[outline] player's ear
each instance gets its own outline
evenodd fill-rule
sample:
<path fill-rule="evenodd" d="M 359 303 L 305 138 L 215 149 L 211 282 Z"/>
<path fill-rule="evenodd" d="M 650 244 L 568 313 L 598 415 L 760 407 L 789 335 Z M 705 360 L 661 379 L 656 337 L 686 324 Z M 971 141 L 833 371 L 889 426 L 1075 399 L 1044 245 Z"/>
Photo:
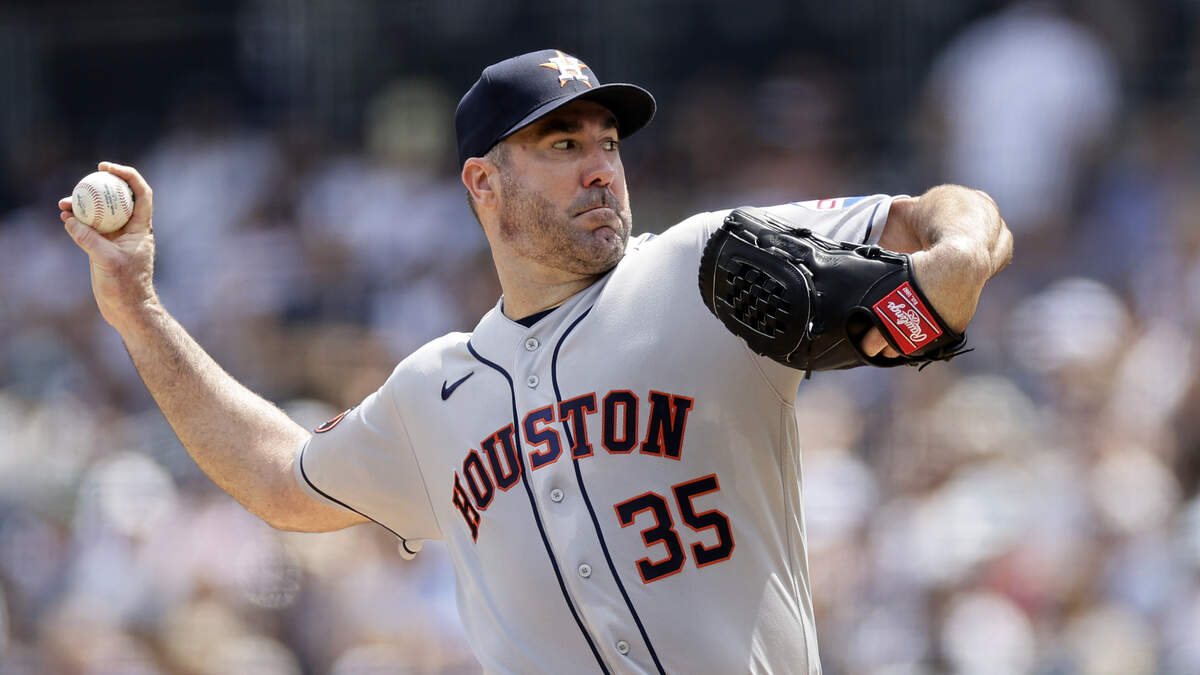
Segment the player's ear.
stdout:
<path fill-rule="evenodd" d="M 472 197 L 477 208 L 494 208 L 498 197 L 497 189 L 499 182 L 497 170 L 493 163 L 486 158 L 469 158 L 464 164 L 461 175 L 461 180 Z"/>

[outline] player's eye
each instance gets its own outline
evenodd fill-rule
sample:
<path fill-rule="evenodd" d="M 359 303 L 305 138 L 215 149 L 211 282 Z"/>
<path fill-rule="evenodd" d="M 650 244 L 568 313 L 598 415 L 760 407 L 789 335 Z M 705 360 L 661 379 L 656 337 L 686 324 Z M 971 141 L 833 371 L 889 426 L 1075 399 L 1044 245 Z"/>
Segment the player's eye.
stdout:
<path fill-rule="evenodd" d="M 619 148 L 620 142 L 614 139 L 608 139 L 603 142 L 603 146 L 606 151 L 615 151 Z"/>
<path fill-rule="evenodd" d="M 556 141 L 552 144 L 552 148 L 559 150 L 566 150 L 574 148 L 575 144 L 573 140 L 566 139 Z"/>

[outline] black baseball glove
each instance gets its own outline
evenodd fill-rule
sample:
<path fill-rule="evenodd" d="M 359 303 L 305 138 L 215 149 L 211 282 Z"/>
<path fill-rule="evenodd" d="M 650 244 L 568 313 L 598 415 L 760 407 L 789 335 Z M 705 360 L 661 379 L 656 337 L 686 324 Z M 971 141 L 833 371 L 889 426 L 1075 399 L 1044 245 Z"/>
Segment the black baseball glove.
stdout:
<path fill-rule="evenodd" d="M 964 353 L 965 336 L 947 327 L 921 292 L 913 273 L 910 256 L 873 246 L 835 242 L 803 228 L 795 228 L 762 210 L 745 207 L 733 211 L 706 244 L 699 269 L 700 290 L 704 303 L 732 333 L 744 339 L 752 350 L 788 366 L 809 372 L 869 366 L 925 365 Z M 872 326 L 876 326 L 900 357 L 869 356 L 861 351 L 860 341 Z"/>

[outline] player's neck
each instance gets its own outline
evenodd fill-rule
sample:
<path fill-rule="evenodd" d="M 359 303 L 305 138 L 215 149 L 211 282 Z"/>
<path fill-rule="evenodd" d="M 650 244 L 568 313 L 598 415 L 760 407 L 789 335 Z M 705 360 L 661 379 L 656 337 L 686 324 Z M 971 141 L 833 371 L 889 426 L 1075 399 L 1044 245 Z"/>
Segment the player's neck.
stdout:
<path fill-rule="evenodd" d="M 576 294 L 592 285 L 601 275 L 582 276 L 551 269 L 536 263 L 526 261 L 525 264 L 497 264 L 497 272 L 504 297 L 503 308 L 504 314 L 511 319 L 518 319 L 561 304 Z"/>
<path fill-rule="evenodd" d="M 526 280 L 510 283 L 501 282 L 504 297 L 503 308 L 504 313 L 508 318 L 516 320 L 559 305 L 595 282 L 598 276 L 557 283 L 545 284 L 530 283 Z"/>

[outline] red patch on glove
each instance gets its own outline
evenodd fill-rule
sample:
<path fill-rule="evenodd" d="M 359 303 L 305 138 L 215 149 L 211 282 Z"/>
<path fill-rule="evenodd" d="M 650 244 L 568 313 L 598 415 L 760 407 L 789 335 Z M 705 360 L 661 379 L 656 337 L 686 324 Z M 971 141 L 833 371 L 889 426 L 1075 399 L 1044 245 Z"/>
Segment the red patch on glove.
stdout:
<path fill-rule="evenodd" d="M 910 355 L 932 342 L 942 335 L 942 331 L 938 326 L 931 311 L 920 299 L 910 284 L 906 281 L 874 305 L 873 310 L 882 321 L 905 355 Z"/>

